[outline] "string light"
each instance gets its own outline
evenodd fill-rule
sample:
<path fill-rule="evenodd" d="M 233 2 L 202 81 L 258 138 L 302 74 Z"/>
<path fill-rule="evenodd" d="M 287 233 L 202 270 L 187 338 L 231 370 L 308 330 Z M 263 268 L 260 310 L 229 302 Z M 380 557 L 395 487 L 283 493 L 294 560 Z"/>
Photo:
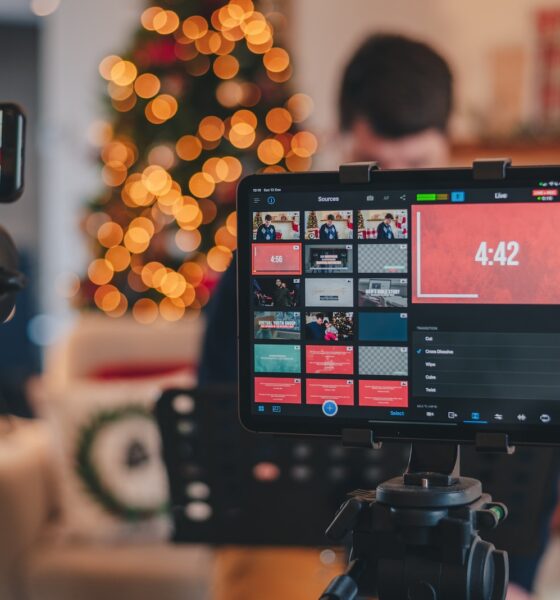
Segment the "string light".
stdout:
<path fill-rule="evenodd" d="M 107 188 L 95 204 L 95 211 L 84 220 L 84 228 L 97 245 L 96 255 L 88 267 L 88 277 L 94 289 L 89 300 L 108 316 L 118 317 L 129 311 L 138 323 L 149 324 L 159 319 L 170 321 L 195 319 L 208 301 L 216 278 L 228 268 L 237 244 L 237 216 L 232 203 L 235 186 L 244 173 L 245 166 L 252 171 L 257 157 L 264 172 L 309 171 L 318 146 L 316 137 L 301 125 L 313 112 L 312 98 L 299 92 L 288 97 L 276 84 L 290 81 L 293 69 L 289 54 L 274 39 L 286 20 L 281 14 L 259 12 L 251 0 L 221 0 L 210 15 L 191 15 L 178 4 L 173 11 L 151 5 L 140 14 L 143 31 L 132 54 L 107 56 L 99 63 L 99 73 L 105 81 L 111 105 L 121 116 L 113 123 L 99 122 L 88 128 L 88 141 L 100 150 L 102 179 Z M 67 295 L 89 293 L 92 286 L 80 286 L 73 282 Z M 219 106 L 205 112 L 205 100 L 200 87 L 208 86 L 208 106 Z M 182 131 L 174 132 L 175 123 L 181 123 Z"/>

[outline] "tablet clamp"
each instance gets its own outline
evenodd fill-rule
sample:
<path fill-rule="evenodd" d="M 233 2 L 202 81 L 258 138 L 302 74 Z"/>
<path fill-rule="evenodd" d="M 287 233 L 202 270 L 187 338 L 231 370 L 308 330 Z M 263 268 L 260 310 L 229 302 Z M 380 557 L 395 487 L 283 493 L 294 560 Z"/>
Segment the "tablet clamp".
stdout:
<path fill-rule="evenodd" d="M 507 508 L 484 493 L 478 480 L 460 476 L 460 449 L 456 443 L 413 443 L 408 466 L 404 474 L 380 484 L 375 491 L 356 490 L 342 506 L 325 533 L 333 542 L 342 543 L 350 536 L 352 548 L 346 574 L 334 578 L 319 600 L 352 600 L 377 594 L 380 600 L 505 600 L 509 572 L 507 554 L 481 538 L 477 532 L 496 528 L 507 517 Z M 504 179 L 511 160 L 506 159 L 474 161 L 473 179 Z M 340 166 L 341 183 L 369 183 L 377 166 L 374 162 Z M 475 441 L 477 449 L 483 452 L 500 452 L 511 454 L 515 449 L 509 445 L 507 434 L 479 433 Z M 375 448 L 382 446 L 371 430 L 345 429 L 342 436 L 344 445 Z"/>

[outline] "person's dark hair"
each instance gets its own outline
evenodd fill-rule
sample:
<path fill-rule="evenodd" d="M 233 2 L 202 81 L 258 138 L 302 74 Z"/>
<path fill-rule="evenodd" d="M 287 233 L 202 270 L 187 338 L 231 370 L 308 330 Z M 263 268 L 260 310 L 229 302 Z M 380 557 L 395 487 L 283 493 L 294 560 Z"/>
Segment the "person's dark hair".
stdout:
<path fill-rule="evenodd" d="M 334 220 L 334 215 L 332 214 L 328 214 L 327 216 L 327 220 L 333 220 L 334 222 L 335 218 Z"/>
<path fill-rule="evenodd" d="M 388 213 L 385 215 L 385 219 L 389 219 L 394 220 L 394 218 L 392 214 L 393 213 Z"/>
<path fill-rule="evenodd" d="M 339 98 L 340 126 L 343 131 L 349 130 L 358 118 L 364 118 L 376 133 L 384 137 L 395 138 L 420 132 L 432 127 L 445 133 L 452 106 L 452 74 L 447 62 L 428 45 L 399 35 L 389 34 L 377 34 L 368 38 L 355 53 L 345 69 Z"/>
<path fill-rule="evenodd" d="M 324 321 L 324 317 L 325 318 L 323 313 L 316 313 L 315 317 L 317 321 L 317 319 L 323 319 Z"/>
<path fill-rule="evenodd" d="M 271 215 L 270 214 L 266 214 L 268 215 L 265 215 L 265 221 L 271 221 L 272 219 Z"/>

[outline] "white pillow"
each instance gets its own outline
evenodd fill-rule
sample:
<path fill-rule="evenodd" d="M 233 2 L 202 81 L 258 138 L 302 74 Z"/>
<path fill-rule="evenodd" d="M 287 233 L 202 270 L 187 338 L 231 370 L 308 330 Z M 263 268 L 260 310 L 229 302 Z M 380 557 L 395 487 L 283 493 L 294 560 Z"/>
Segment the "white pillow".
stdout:
<path fill-rule="evenodd" d="M 61 485 L 62 517 L 62 534 L 73 539 L 103 542 L 136 541 L 159 541 L 168 539 L 172 529 L 172 521 L 168 512 L 169 498 L 168 483 L 162 458 L 159 432 L 151 411 L 155 402 L 165 387 L 185 384 L 185 374 L 138 380 L 107 381 L 76 380 L 48 400 L 44 408 L 55 435 L 58 453 Z"/>

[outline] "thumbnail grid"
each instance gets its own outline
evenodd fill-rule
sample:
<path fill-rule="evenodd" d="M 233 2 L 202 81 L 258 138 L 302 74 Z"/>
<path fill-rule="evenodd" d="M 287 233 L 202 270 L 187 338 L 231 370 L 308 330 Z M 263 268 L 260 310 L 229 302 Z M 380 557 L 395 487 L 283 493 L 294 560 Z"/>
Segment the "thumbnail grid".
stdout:
<path fill-rule="evenodd" d="M 391 407 L 408 407 L 408 305 L 409 299 L 408 262 L 408 210 L 402 209 L 253 212 L 252 219 L 251 275 L 254 392 L 254 404 L 322 405 L 326 400 L 333 400 L 338 406 Z"/>

